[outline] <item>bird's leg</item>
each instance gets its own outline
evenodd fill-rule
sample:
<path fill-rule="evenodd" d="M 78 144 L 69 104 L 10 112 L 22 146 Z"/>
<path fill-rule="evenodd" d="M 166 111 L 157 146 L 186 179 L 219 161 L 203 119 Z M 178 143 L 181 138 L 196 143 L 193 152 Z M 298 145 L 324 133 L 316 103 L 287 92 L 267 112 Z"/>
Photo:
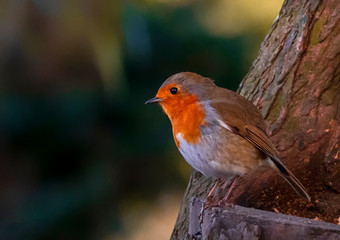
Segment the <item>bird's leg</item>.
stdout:
<path fill-rule="evenodd" d="M 212 188 L 208 194 L 206 198 L 206 200 L 204 204 L 204 209 L 206 209 L 210 207 L 216 206 L 218 203 L 218 201 L 214 199 L 216 197 L 215 194 L 217 187 L 223 180 L 221 179 L 217 179 L 215 182 L 214 186 Z"/>
<path fill-rule="evenodd" d="M 232 191 L 235 186 L 236 186 L 239 179 L 239 177 L 237 174 L 233 179 L 230 187 L 226 195 L 219 203 L 221 205 L 229 205 L 228 200 L 230 198 L 231 194 Z"/>
<path fill-rule="evenodd" d="M 222 180 L 221 179 L 217 179 L 214 185 L 208 194 L 206 198 L 206 200 L 203 204 L 203 207 L 201 213 L 200 213 L 199 217 L 201 224 L 203 221 L 203 215 L 205 210 L 212 207 L 217 206 L 218 206 L 218 201 L 214 200 L 216 190 L 217 186 L 221 183 Z"/>
<path fill-rule="evenodd" d="M 234 178 L 230 179 L 225 179 L 223 185 L 221 186 L 221 190 L 224 190 L 231 185 L 234 179 Z"/>
<path fill-rule="evenodd" d="M 206 198 L 206 202 L 211 202 L 213 200 L 217 185 L 221 182 L 221 179 L 217 179 L 215 182 L 215 183 L 212 188 L 208 194 Z"/>

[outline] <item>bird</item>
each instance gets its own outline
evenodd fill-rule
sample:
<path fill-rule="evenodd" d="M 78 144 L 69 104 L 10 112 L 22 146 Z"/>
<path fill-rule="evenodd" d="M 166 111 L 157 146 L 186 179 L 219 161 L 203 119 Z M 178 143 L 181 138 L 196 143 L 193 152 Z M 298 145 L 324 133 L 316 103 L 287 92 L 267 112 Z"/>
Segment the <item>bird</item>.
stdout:
<path fill-rule="evenodd" d="M 204 175 L 216 179 L 215 183 L 206 198 L 212 198 L 218 184 L 225 179 L 233 177 L 232 183 L 226 196 L 223 200 L 227 201 L 235 184 L 240 177 L 259 168 L 267 166 L 279 173 L 302 198 L 310 202 L 311 198 L 305 188 L 293 174 L 281 161 L 277 150 L 267 134 L 265 121 L 260 112 L 250 101 L 233 91 L 217 86 L 212 79 L 190 72 L 180 72 L 169 77 L 160 87 L 155 97 L 145 102 L 145 104 L 160 104 L 163 110 L 170 120 L 175 143 L 184 159 L 195 169 Z"/>

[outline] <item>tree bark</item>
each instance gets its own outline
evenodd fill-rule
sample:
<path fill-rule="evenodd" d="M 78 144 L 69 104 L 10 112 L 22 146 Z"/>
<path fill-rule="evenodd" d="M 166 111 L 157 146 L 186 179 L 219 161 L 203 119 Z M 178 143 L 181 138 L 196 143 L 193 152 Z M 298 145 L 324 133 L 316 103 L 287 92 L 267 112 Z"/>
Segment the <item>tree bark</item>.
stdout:
<path fill-rule="evenodd" d="M 302 239 L 325 240 L 340 240 L 340 227 L 333 224 L 297 217 L 250 208 L 240 207 L 242 206 L 216 207 L 208 209 L 204 212 L 204 221 L 200 222 L 197 217 L 200 215 L 204 202 L 201 200 L 193 198 L 190 202 L 189 228 L 186 240 L 200 239 L 223 240 L 273 240 Z"/>
<path fill-rule="evenodd" d="M 269 169 L 261 169 L 245 176 L 241 182 L 233 192 L 232 201 L 239 205 L 288 214 L 336 223 L 340 215 L 340 81 L 340 1 L 332 0 L 326 1 L 286 0 L 283 5 L 278 17 L 262 44 L 259 52 L 249 72 L 243 80 L 238 91 L 242 95 L 252 101 L 261 111 L 268 125 L 268 133 L 280 153 L 280 157 L 287 167 L 293 172 L 306 188 L 312 197 L 311 203 L 307 203 L 296 194 L 286 182 Z M 184 239 L 188 231 L 189 217 L 189 201 L 193 198 L 205 198 L 212 185 L 212 180 L 194 171 L 189 182 L 171 239 Z"/>

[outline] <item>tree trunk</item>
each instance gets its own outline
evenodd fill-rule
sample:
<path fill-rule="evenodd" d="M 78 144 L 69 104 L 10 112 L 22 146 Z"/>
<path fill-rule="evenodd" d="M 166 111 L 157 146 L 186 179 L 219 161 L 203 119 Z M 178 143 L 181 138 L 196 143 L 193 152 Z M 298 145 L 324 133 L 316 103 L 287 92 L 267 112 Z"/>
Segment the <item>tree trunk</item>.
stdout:
<path fill-rule="evenodd" d="M 239 205 L 315 219 L 336 223 L 340 214 L 340 107 L 340 1 L 332 0 L 328 1 L 286 0 L 283 5 L 279 15 L 261 46 L 258 56 L 255 60 L 249 72 L 242 82 L 238 92 L 250 100 L 260 109 L 268 124 L 268 133 L 280 153 L 280 158 L 305 186 L 312 198 L 311 203 L 307 203 L 296 194 L 286 182 L 269 169 L 262 169 L 251 174 L 247 174 L 233 192 L 232 201 Z M 195 170 L 190 179 L 189 183 L 171 239 L 184 239 L 188 231 L 189 219 L 189 201 L 193 198 L 205 198 L 213 183 Z"/>

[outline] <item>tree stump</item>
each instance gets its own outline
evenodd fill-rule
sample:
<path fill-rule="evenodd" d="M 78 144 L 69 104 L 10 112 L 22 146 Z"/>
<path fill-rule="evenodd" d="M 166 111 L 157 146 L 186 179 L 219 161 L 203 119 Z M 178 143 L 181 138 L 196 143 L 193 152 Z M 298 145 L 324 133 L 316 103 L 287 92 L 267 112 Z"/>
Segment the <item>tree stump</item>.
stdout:
<path fill-rule="evenodd" d="M 268 125 L 268 133 L 278 150 L 282 161 L 297 177 L 307 189 L 312 198 L 311 203 L 307 203 L 294 192 L 287 183 L 272 171 L 267 169 L 261 169 L 244 177 L 242 181 L 233 192 L 232 201 L 238 205 L 299 216 L 314 219 L 314 218 L 333 223 L 337 223 L 340 216 L 340 42 L 340 1 L 332 0 L 327 1 L 287 0 L 283 4 L 282 8 L 270 31 L 261 45 L 260 51 L 249 72 L 240 85 L 238 92 L 253 102 L 261 111 Z M 211 180 L 194 171 L 191 177 L 171 239 L 184 239 L 191 223 L 189 217 L 189 201 L 194 198 L 205 198 L 212 185 Z M 285 229 L 281 228 L 282 234 L 289 233 Z"/>
<path fill-rule="evenodd" d="M 189 217 L 190 221 L 188 234 L 186 237 L 187 240 L 200 239 L 217 239 L 221 240 L 225 239 L 240 240 L 268 240 L 307 239 L 315 239 L 340 240 L 340 227 L 333 224 L 313 220 L 260 210 L 238 206 L 215 208 L 206 210 L 203 217 L 204 221 L 200 224 L 199 216 L 203 205 L 203 201 L 194 197 L 190 203 L 190 208 Z"/>

